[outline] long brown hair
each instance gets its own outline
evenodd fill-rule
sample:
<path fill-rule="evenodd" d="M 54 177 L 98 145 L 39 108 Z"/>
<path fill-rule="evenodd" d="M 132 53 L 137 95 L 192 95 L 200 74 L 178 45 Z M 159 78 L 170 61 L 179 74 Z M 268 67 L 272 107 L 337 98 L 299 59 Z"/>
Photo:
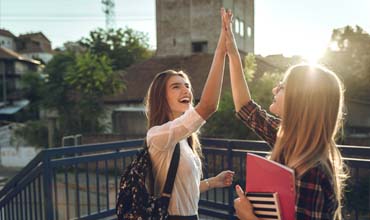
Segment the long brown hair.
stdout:
<path fill-rule="evenodd" d="M 167 82 L 171 77 L 175 76 L 179 76 L 183 78 L 190 83 L 188 75 L 182 71 L 166 70 L 166 71 L 158 73 L 154 78 L 149 87 L 145 100 L 146 111 L 147 121 L 147 128 L 149 129 L 154 126 L 161 125 L 169 121 L 170 121 L 169 115 L 171 114 L 171 109 L 167 101 L 166 94 L 166 86 Z M 189 144 L 192 148 L 195 154 L 202 158 L 202 154 L 198 135 L 195 131 L 188 139 Z"/>
<path fill-rule="evenodd" d="M 307 171 L 320 163 L 327 172 L 326 173 L 332 178 L 337 199 L 340 204 L 342 196 L 343 183 L 346 177 L 343 167 L 342 157 L 335 143 L 335 138 L 342 121 L 343 93 L 342 84 L 336 74 L 325 68 L 320 66 L 313 66 L 303 64 L 294 66 L 288 70 L 284 78 L 283 83 L 285 83 L 284 92 L 284 102 L 282 120 L 277 136 L 277 140 L 271 155 L 271 159 L 284 164 L 294 169 L 298 177 L 303 175 Z M 336 211 L 336 219 L 340 219 L 340 205 Z"/>

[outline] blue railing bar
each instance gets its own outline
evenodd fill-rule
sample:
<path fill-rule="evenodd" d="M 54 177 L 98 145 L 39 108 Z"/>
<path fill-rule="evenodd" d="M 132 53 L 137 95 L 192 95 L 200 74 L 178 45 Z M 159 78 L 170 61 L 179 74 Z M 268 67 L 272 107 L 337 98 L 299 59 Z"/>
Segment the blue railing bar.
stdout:
<path fill-rule="evenodd" d="M 11 204 L 11 209 L 12 219 L 15 219 L 15 215 L 14 204 L 14 198 L 12 198 L 11 201 L 10 206 Z"/>
<path fill-rule="evenodd" d="M 118 219 L 116 217 L 116 211 L 115 209 L 111 209 L 103 212 L 95 213 L 89 216 L 83 216 L 78 219 L 81 220 L 94 220 L 98 219 L 105 218 L 109 217 L 114 216 L 114 219 Z"/>
<path fill-rule="evenodd" d="M 43 179 L 44 199 L 44 208 L 45 218 L 48 220 L 54 219 L 53 206 L 52 194 L 51 189 L 52 191 L 52 186 L 51 179 L 53 175 L 53 171 L 51 167 L 50 166 L 50 158 L 48 157 L 48 153 L 46 153 L 44 154 L 43 163 L 44 172 Z"/>
<path fill-rule="evenodd" d="M 64 172 L 65 185 L 66 201 L 66 205 L 67 219 L 71 218 L 70 217 L 69 206 L 69 190 L 68 192 L 69 187 L 68 184 L 69 186 L 68 182 L 69 184 L 68 179 L 68 170 L 67 172 L 68 168 L 66 166 Z"/>
<path fill-rule="evenodd" d="M 209 178 L 209 173 L 208 172 L 209 168 L 208 161 L 208 156 L 205 156 L 205 166 L 206 164 L 205 171 L 205 177 L 208 178 Z M 208 201 L 209 197 L 209 193 L 207 190 L 206 194 L 206 198 Z"/>
<path fill-rule="evenodd" d="M 35 218 L 36 220 L 38 219 L 37 208 L 37 202 L 36 187 L 36 179 L 34 179 L 32 183 L 33 189 L 33 194 L 34 194 L 33 196 L 34 200 L 35 214 Z"/>
<path fill-rule="evenodd" d="M 222 154 L 221 157 L 221 162 L 222 160 L 221 166 L 221 170 L 224 170 L 229 169 L 227 170 L 232 170 L 230 169 L 229 168 L 228 160 L 226 160 L 227 166 L 227 168 L 225 169 L 225 155 Z M 222 190 L 222 201 L 224 202 L 226 197 L 225 194 L 225 190 Z M 226 157 L 227 159 L 229 158 L 227 157 Z"/>
<path fill-rule="evenodd" d="M 350 167 L 355 168 L 365 168 L 370 169 L 370 159 L 366 159 L 350 158 L 344 157 L 343 159 L 345 160 L 345 164 L 348 164 Z"/>
<path fill-rule="evenodd" d="M 28 203 L 27 192 L 27 187 L 26 185 L 24 189 L 23 193 L 24 191 L 24 195 L 25 201 L 24 199 L 25 207 L 25 212 L 26 216 L 25 219 L 28 219 L 29 217 Z"/>
<path fill-rule="evenodd" d="M 201 138 L 200 141 L 202 146 L 209 146 L 209 145 L 217 147 L 221 147 L 226 148 L 226 147 L 230 141 L 226 139 L 207 138 Z"/>
<path fill-rule="evenodd" d="M 229 214 L 228 216 L 227 212 L 223 213 L 220 212 L 220 210 L 216 210 L 218 211 L 216 212 L 213 210 L 206 209 L 201 207 L 199 207 L 198 212 L 199 210 L 199 214 L 200 214 L 213 217 L 221 219 L 227 219 L 229 218 Z"/>
<path fill-rule="evenodd" d="M 109 184 L 108 169 L 108 160 L 104 160 L 105 162 L 105 171 L 106 187 L 106 210 L 109 210 Z"/>
<path fill-rule="evenodd" d="M 97 199 L 97 208 L 99 214 L 100 212 L 100 196 L 99 187 L 100 189 L 99 184 L 99 163 L 100 162 L 96 161 L 96 186 L 97 192 L 96 190 L 97 194 L 96 192 L 97 196 L 96 195 Z"/>
<path fill-rule="evenodd" d="M 53 173 L 53 182 L 52 180 L 53 184 L 54 188 L 53 187 L 54 191 L 54 203 L 55 203 L 54 207 L 54 211 L 56 220 L 58 220 L 59 217 L 58 212 L 58 195 L 57 178 L 57 171 L 56 169 Z"/>
<path fill-rule="evenodd" d="M 32 203 L 32 198 L 31 194 L 32 196 L 31 189 L 31 182 L 28 186 L 29 201 L 30 211 L 30 220 L 33 220 L 33 211 L 32 213 L 33 209 L 32 207 L 33 201 Z"/>
<path fill-rule="evenodd" d="M 15 186 L 19 183 L 20 179 L 24 179 L 34 168 L 38 166 L 41 161 L 43 154 L 41 151 L 37 156 L 33 159 L 16 175 L 6 184 L 0 192 L 0 198 L 1 200 L 3 196 L 8 193 L 9 189 L 14 187 Z"/>
<path fill-rule="evenodd" d="M 202 145 L 211 145 L 217 147 L 227 147 L 228 145 L 232 145 L 234 149 L 235 148 L 242 149 L 248 147 L 248 149 L 261 150 L 270 151 L 271 149 L 267 144 L 266 142 L 257 140 L 250 140 L 230 139 L 226 139 L 208 138 L 201 138 L 201 141 Z"/>
<path fill-rule="evenodd" d="M 206 208 L 213 209 L 222 210 L 226 212 L 227 212 L 227 210 L 229 206 L 228 204 L 223 203 L 219 203 L 212 201 L 213 202 L 205 200 L 201 199 L 200 199 L 199 203 L 199 207 L 201 206 Z"/>
<path fill-rule="evenodd" d="M 115 195 L 119 194 L 118 193 L 118 181 L 120 178 L 118 173 L 117 164 L 117 159 L 114 159 L 114 166 L 115 176 L 119 178 L 115 178 L 114 180 L 115 182 Z"/>
<path fill-rule="evenodd" d="M 7 201 L 12 200 L 10 199 L 19 193 L 19 192 L 31 182 L 32 182 L 35 177 L 41 174 L 42 169 L 40 168 L 42 167 L 37 167 L 29 177 L 31 178 L 23 180 L 16 185 L 15 187 L 10 190 L 9 191 L 5 197 L 0 201 L 0 207 L 2 207 Z"/>
<path fill-rule="evenodd" d="M 87 212 L 89 216 L 91 214 L 90 201 L 90 191 L 89 176 L 89 163 L 86 163 L 86 183 L 87 193 L 86 191 L 87 195 L 87 210 L 88 208 Z"/>
<path fill-rule="evenodd" d="M 254 151 L 250 150 L 252 151 L 233 150 L 233 156 L 241 157 L 245 157 L 246 155 L 246 153 L 251 153 L 256 154 L 261 156 L 265 156 L 268 155 L 269 152 L 263 151 Z"/>
<path fill-rule="evenodd" d="M 203 146 L 202 149 L 204 152 L 216 154 L 224 154 L 227 150 L 227 148 L 215 148 L 208 146 Z"/>
<path fill-rule="evenodd" d="M 272 148 L 268 146 L 266 142 L 257 140 L 249 140 L 229 139 L 229 140 L 213 138 L 201 138 L 201 142 L 203 146 L 212 145 L 215 147 L 225 147 L 225 142 L 232 142 L 235 150 L 236 149 L 254 150 L 261 151 L 266 151 L 268 152 L 272 150 Z M 370 158 L 370 147 L 366 146 L 362 146 L 342 145 L 338 145 L 338 147 L 342 152 L 344 154 L 355 155 L 363 157 L 365 156 Z"/>
<path fill-rule="evenodd" d="M 106 159 L 113 159 L 120 158 L 124 156 L 132 156 L 137 154 L 138 150 L 132 149 L 131 151 L 127 151 L 116 153 L 109 153 L 93 155 L 80 156 L 71 158 L 67 158 L 55 159 L 50 162 L 50 166 L 53 168 L 60 167 L 60 166 L 73 165 L 79 163 L 83 163 L 96 161 L 100 161 Z"/>
<path fill-rule="evenodd" d="M 79 181 L 79 177 L 78 164 L 76 164 L 75 167 L 74 172 L 75 170 L 75 175 L 76 191 L 76 203 L 77 213 L 77 217 L 78 217 L 82 216 L 80 214 L 80 198 Z"/>
<path fill-rule="evenodd" d="M 359 156 L 364 157 L 370 158 L 370 147 L 362 146 L 355 146 L 343 145 L 339 145 L 338 147 L 342 153 L 342 154 L 347 155 Z"/>
<path fill-rule="evenodd" d="M 213 175 L 217 175 L 216 170 L 216 154 L 212 154 L 213 158 L 213 167 L 212 165 L 213 169 Z M 217 202 L 217 197 L 216 190 L 215 188 L 213 189 L 212 189 L 214 198 Z"/>
<path fill-rule="evenodd" d="M 25 215 L 25 219 L 28 219 L 28 211 L 27 206 L 28 208 L 27 198 L 27 194 L 26 185 L 23 191 L 24 197 L 24 204 L 25 206 L 24 211 Z"/>
<path fill-rule="evenodd" d="M 80 153 L 86 153 L 93 152 L 95 153 L 103 151 L 112 150 L 123 149 L 142 146 L 143 144 L 143 139 L 139 139 L 137 140 L 133 140 L 114 142 L 99 144 L 82 145 L 78 146 L 64 147 L 54 148 L 45 150 L 43 150 L 48 152 L 48 156 L 52 158 L 52 157 L 64 155 L 64 154 L 69 155 Z"/>
<path fill-rule="evenodd" d="M 231 170 L 233 169 L 233 160 L 232 162 L 233 154 L 233 148 L 234 144 L 233 142 L 229 142 L 227 146 L 227 159 L 228 169 Z M 232 186 L 231 186 L 229 187 L 228 188 L 229 191 L 228 196 L 228 202 L 229 204 L 233 204 L 233 195 Z M 231 209 L 229 206 L 228 211 L 229 216 L 232 216 L 234 212 L 235 211 Z M 231 217 L 227 218 L 230 219 L 230 218 Z"/>
<path fill-rule="evenodd" d="M 39 199 L 39 208 L 41 220 L 43 219 L 43 212 L 42 207 L 43 209 L 42 200 L 42 196 L 41 196 L 43 191 L 41 185 L 41 175 L 37 178 L 38 180 L 38 185 L 39 191 L 38 195 Z"/>
<path fill-rule="evenodd" d="M 20 202 L 19 199 L 19 195 L 16 195 L 15 198 L 16 206 L 16 210 L 20 210 L 19 207 L 20 204 L 18 203 Z M 19 216 L 19 211 L 17 211 L 16 214 L 16 219 L 20 219 Z"/>

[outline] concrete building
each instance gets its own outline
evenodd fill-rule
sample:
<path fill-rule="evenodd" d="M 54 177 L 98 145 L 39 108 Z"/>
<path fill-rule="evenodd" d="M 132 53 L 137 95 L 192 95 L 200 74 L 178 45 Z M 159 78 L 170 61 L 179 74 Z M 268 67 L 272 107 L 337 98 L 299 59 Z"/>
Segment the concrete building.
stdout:
<path fill-rule="evenodd" d="M 231 9 L 234 15 L 234 28 L 235 36 L 240 52 L 244 54 L 254 52 L 254 0 L 164 0 L 156 0 L 157 47 L 157 51 L 156 55 L 160 57 L 173 56 L 188 56 L 197 53 L 202 53 L 213 54 L 217 45 L 221 21 L 219 11 L 222 6 Z"/>
<path fill-rule="evenodd" d="M 1 96 L 0 100 L 0 120 L 15 121 L 21 121 L 21 115 L 18 113 L 29 104 L 29 100 L 23 99 L 24 96 L 22 92 L 23 87 L 21 83 L 21 76 L 30 72 L 37 72 L 40 64 L 38 60 L 29 59 L 9 49 L 0 46 L 0 86 L 1 90 L 0 92 Z"/>
<path fill-rule="evenodd" d="M 14 35 L 9 31 L 4 29 L 0 29 L 0 47 L 2 47 L 15 51 L 16 49 L 16 36 Z"/>
<path fill-rule="evenodd" d="M 31 59 L 37 59 L 41 60 L 45 63 L 49 62 L 52 59 L 53 55 L 53 51 L 51 46 L 51 42 L 43 33 L 39 32 L 35 33 L 32 33 L 20 35 L 17 39 L 17 51 L 24 56 Z"/>

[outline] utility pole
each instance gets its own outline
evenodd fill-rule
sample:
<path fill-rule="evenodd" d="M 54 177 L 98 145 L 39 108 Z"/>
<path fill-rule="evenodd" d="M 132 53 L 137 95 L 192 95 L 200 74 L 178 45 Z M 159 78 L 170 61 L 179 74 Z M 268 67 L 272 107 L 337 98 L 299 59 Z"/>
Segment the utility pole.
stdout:
<path fill-rule="evenodd" d="M 101 0 L 101 2 L 103 5 L 103 11 L 105 15 L 106 30 L 113 29 L 115 28 L 115 14 L 114 9 L 115 5 L 114 0 Z"/>

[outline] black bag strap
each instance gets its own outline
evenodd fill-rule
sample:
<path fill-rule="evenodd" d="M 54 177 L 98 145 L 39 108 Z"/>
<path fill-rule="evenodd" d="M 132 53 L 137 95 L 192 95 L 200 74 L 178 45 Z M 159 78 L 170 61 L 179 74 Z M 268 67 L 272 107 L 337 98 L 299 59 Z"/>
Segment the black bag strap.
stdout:
<path fill-rule="evenodd" d="M 178 167 L 180 156 L 180 147 L 179 143 L 177 143 L 174 150 L 168 172 L 162 195 L 163 196 L 170 198 L 174 184 L 175 179 Z"/>

